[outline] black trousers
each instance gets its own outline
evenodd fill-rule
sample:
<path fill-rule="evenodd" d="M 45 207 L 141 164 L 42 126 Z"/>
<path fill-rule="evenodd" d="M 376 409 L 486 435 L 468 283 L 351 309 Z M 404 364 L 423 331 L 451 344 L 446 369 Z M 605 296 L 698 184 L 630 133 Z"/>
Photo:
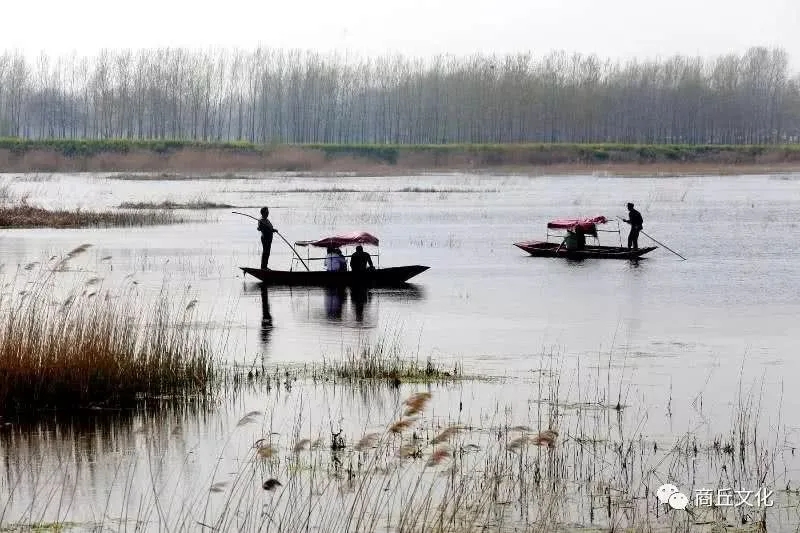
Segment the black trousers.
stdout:
<path fill-rule="evenodd" d="M 270 255 L 272 242 L 272 238 L 261 237 L 262 246 L 261 269 L 264 270 L 268 268 L 268 263 Z"/>
<path fill-rule="evenodd" d="M 638 250 L 638 237 L 641 230 L 641 227 L 632 226 L 628 238 L 628 247 L 633 249 Z"/>

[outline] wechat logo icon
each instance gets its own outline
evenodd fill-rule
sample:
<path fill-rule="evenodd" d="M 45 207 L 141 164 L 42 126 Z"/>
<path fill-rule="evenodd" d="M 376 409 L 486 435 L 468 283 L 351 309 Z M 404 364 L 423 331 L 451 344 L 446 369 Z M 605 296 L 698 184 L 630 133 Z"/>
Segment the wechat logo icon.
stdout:
<path fill-rule="evenodd" d="M 681 510 L 685 510 L 689 502 L 688 497 L 679 491 L 677 487 L 671 484 L 664 484 L 657 489 L 656 494 L 660 503 L 669 505 L 672 509 Z"/>

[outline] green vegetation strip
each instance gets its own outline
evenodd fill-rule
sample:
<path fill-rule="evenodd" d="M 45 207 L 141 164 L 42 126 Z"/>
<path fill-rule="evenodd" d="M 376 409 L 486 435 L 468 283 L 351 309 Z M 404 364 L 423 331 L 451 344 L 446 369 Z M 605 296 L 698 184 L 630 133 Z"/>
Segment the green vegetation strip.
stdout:
<path fill-rule="evenodd" d="M 104 153 L 127 153 L 137 151 L 170 154 L 184 150 L 221 151 L 245 154 L 267 155 L 279 149 L 289 147 L 323 152 L 327 158 L 348 157 L 363 158 L 391 165 L 397 163 L 404 154 L 426 154 L 444 156 L 461 154 L 481 157 L 488 163 L 502 163 L 510 155 L 527 155 L 532 163 L 567 163 L 683 161 L 688 162 L 714 161 L 714 156 L 724 155 L 735 156 L 733 162 L 754 162 L 760 156 L 773 155 L 777 161 L 800 161 L 800 145 L 733 145 L 633 144 L 600 143 L 596 144 L 562 143 L 457 144 L 432 144 L 428 145 L 410 144 L 258 144 L 247 142 L 210 142 L 175 140 L 147 140 L 113 139 L 94 140 L 50 139 L 36 140 L 13 138 L 0 138 L 0 150 L 4 149 L 18 155 L 40 150 L 51 151 L 69 157 L 89 157 Z"/>

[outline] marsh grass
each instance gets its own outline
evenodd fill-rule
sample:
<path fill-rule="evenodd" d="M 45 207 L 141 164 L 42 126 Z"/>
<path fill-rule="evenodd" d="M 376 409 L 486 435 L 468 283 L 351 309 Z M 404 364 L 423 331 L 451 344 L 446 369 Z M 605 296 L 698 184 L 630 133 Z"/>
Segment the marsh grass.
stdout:
<path fill-rule="evenodd" d="M 556 383 L 543 392 L 554 402 L 529 414 L 529 425 L 512 425 L 500 415 L 481 428 L 433 415 L 430 403 L 436 396 L 427 390 L 407 395 L 382 429 L 373 428 L 348 435 L 331 429 L 331 447 L 307 446 L 315 436 L 295 434 L 297 445 L 266 458 L 254 448 L 251 458 L 224 489 L 228 496 L 214 517 L 203 522 L 220 531 L 236 526 L 242 532 L 265 528 L 290 531 L 322 528 L 327 531 L 479 532 L 484 531 L 573 532 L 578 531 L 617 532 L 716 531 L 745 532 L 766 531 L 765 509 L 697 508 L 678 513 L 659 503 L 652 491 L 664 482 L 674 482 L 687 491 L 692 487 L 752 486 L 758 480 L 744 472 L 756 470 L 753 458 L 700 453 L 695 434 L 680 435 L 673 445 L 660 447 L 643 435 L 636 420 L 630 430 L 613 410 L 565 410 L 560 406 L 571 404 Z M 746 447 L 762 445 L 746 407 L 737 409 L 731 435 L 746 435 Z M 255 495 L 266 478 L 280 480 L 282 486 L 264 501 Z M 260 512 L 248 507 L 249 503 L 263 502 Z"/>
<path fill-rule="evenodd" d="M 71 228 L 143 226 L 181 223 L 183 221 L 167 210 L 161 210 L 145 213 L 103 212 L 84 211 L 80 209 L 70 210 L 49 210 L 28 205 L 24 202 L 14 205 L 6 205 L 0 204 L 0 227 L 7 228 Z"/>
<path fill-rule="evenodd" d="M 227 208 L 236 207 L 230 204 L 220 203 L 204 200 L 197 200 L 189 202 L 181 203 L 166 200 L 159 203 L 153 202 L 123 202 L 118 207 L 122 209 L 158 209 L 162 210 L 185 209 L 196 209 L 194 210 L 206 209 Z"/>
<path fill-rule="evenodd" d="M 65 533 L 83 525 L 75 522 L 39 522 L 37 523 L 21 523 L 11 524 L 0 527 L 0 533 Z"/>
<path fill-rule="evenodd" d="M 371 344 L 360 344 L 355 347 L 348 346 L 340 359 L 324 360 L 322 366 L 313 370 L 315 379 L 323 379 L 330 377 L 353 382 L 364 381 L 383 382 L 397 386 L 401 383 L 417 383 L 451 381 L 465 378 L 457 363 L 452 369 L 447 369 L 433 361 L 431 356 L 421 362 L 418 355 L 412 358 L 405 355 L 405 351 L 397 335 L 384 334 Z"/>
<path fill-rule="evenodd" d="M 388 393 L 395 401 L 379 419 L 345 430 L 332 424 L 329 432 L 314 433 L 304 419 L 303 410 L 285 413 L 292 402 L 281 401 L 282 390 L 275 388 L 265 410 L 247 412 L 233 427 L 223 450 L 237 433 L 252 445 L 245 454 L 236 451 L 233 471 L 222 464 L 222 454 L 208 465 L 203 479 L 186 486 L 178 476 L 163 475 L 162 441 L 154 437 L 143 442 L 147 453 L 129 457 L 119 468 L 93 517 L 103 517 L 100 527 L 171 531 L 310 531 L 475 533 L 486 531 L 564 532 L 766 532 L 766 509 L 705 508 L 680 513 L 659 503 L 652 491 L 666 481 L 688 491 L 694 487 L 755 487 L 758 468 L 750 449 L 778 451 L 757 432 L 758 403 L 749 399 L 733 405 L 731 429 L 718 440 L 736 443 L 729 455 L 691 433 L 678 436 L 672 444 L 651 440 L 642 431 L 642 420 L 626 419 L 620 411 L 580 408 L 584 404 L 601 403 L 620 394 L 607 389 L 586 389 L 565 393 L 559 375 L 532 389 L 536 407 L 489 405 L 478 426 L 461 419 L 461 409 L 449 409 L 434 387 L 403 386 L 402 394 Z M 25 503 L 22 518 L 10 510 L 0 510 L 0 524 L 6 518 L 22 524 L 40 520 L 80 520 L 70 503 L 74 482 L 62 464 L 63 488 L 48 489 L 49 478 L 36 478 L 39 505 Z M 42 451 L 32 445 L 29 456 L 6 464 L 5 469 L 20 469 L 19 463 L 42 457 Z M 272 420 L 279 413 L 287 417 L 290 431 L 276 434 Z M 775 463 L 767 461 L 762 482 L 774 487 Z M 135 473 L 155 469 L 162 475 L 134 479 Z M 743 455 L 738 444 L 744 439 Z M 124 441 L 125 435 L 111 432 Z"/>
<path fill-rule="evenodd" d="M 210 350 L 206 343 L 188 328 L 188 310 L 182 314 L 175 313 L 165 297 L 148 309 L 131 293 L 122 294 L 120 298 L 111 298 L 109 292 L 90 287 L 76 290 L 57 306 L 48 302 L 48 284 L 42 283 L 20 296 L 5 297 L 0 302 L 0 412 L 45 409 L 111 408 L 132 407 L 150 399 L 207 393 L 213 381 L 214 371 Z"/>

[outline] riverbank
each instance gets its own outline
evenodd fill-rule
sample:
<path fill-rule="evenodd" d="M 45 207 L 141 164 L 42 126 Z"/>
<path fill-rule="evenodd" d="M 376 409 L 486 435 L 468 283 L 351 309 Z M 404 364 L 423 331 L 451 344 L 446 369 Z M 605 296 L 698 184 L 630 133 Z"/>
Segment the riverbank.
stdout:
<path fill-rule="evenodd" d="M 749 146 L 699 145 L 567 144 L 344 145 L 340 144 L 262 145 L 247 143 L 203 143 L 190 141 L 66 140 L 38 140 L 0 139 L 0 172 L 185 172 L 226 173 L 252 171 L 276 171 L 330 173 L 345 172 L 375 175 L 390 175 L 436 171 L 502 172 L 535 174 L 607 173 L 613 175 L 752 174 L 800 171 L 800 145 Z"/>

